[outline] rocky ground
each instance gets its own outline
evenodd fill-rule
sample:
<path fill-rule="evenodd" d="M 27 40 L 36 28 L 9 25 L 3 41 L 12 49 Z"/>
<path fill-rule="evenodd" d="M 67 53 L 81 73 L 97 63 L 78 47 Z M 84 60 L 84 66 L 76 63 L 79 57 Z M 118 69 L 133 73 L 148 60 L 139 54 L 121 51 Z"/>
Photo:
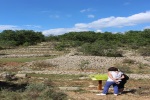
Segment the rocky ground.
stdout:
<path fill-rule="evenodd" d="M 48 45 L 44 43 L 37 46 L 33 46 L 28 48 L 23 48 L 8 50 L 1 50 L 0 53 L 0 59 L 12 57 L 37 57 L 47 55 L 57 55 L 57 57 L 50 59 L 37 61 L 27 62 L 20 65 L 19 63 L 13 62 L 9 62 L 2 67 L 12 69 L 16 68 L 19 74 L 30 73 L 49 74 L 77 74 L 87 75 L 101 73 L 105 73 L 107 72 L 107 68 L 113 66 L 117 66 L 121 65 L 124 61 L 125 59 L 129 59 L 135 62 L 130 65 L 131 64 L 124 64 L 127 66 L 131 67 L 131 71 L 132 70 L 136 69 L 139 64 L 141 65 L 140 68 L 145 68 L 149 71 L 150 63 L 150 57 L 144 57 L 139 55 L 135 52 L 133 51 L 129 51 L 125 50 L 124 53 L 124 57 L 109 57 L 89 56 L 84 56 L 79 53 L 74 49 L 71 49 L 69 53 L 67 53 L 55 51 L 54 52 L 52 48 L 49 47 L 52 45 Z M 84 91 L 83 93 L 75 91 L 68 91 L 66 92 L 69 96 L 75 98 L 70 100 L 119 100 L 127 100 L 125 99 L 134 100 L 149 100 L 148 96 L 144 96 L 134 95 L 131 90 L 127 88 L 126 91 L 125 95 L 121 95 L 118 97 L 113 97 L 115 96 L 111 93 L 106 96 L 100 97 L 102 96 L 96 96 L 95 94 L 102 91 L 94 92 L 86 92 Z M 142 74 L 136 73 L 128 73 L 128 74 L 130 78 L 135 80 L 144 79 L 148 80 L 150 79 L 150 75 L 148 72 L 147 74 L 143 73 Z M 47 67 L 40 69 L 35 69 L 34 66 L 35 64 L 39 63 L 41 62 L 44 64 L 48 64 L 53 66 L 51 67 Z M 148 89 L 148 93 L 150 93 Z"/>
<path fill-rule="evenodd" d="M 34 57 L 45 56 L 56 55 L 57 57 L 50 59 L 38 61 L 28 62 L 20 66 L 22 67 L 19 70 L 20 73 L 27 72 L 27 73 L 35 71 L 35 72 L 39 73 L 43 73 L 48 74 L 48 73 L 69 74 L 90 74 L 101 73 L 105 73 L 107 72 L 107 68 L 113 66 L 123 66 L 126 64 L 122 65 L 122 64 L 126 59 L 134 61 L 135 62 L 131 64 L 133 65 L 127 64 L 125 65 L 131 67 L 131 70 L 133 70 L 137 68 L 137 65 L 139 68 L 139 65 L 149 67 L 150 65 L 150 58 L 148 55 L 147 57 L 141 56 L 134 51 L 130 50 L 124 50 L 123 52 L 123 56 L 125 57 L 109 57 L 91 56 L 84 56 L 78 52 L 77 53 L 76 49 L 70 49 L 68 53 L 64 53 L 63 51 L 55 51 L 53 48 L 54 43 L 46 43 L 44 42 L 37 45 L 23 48 L 10 49 L 4 50 L 0 50 L 0 59 L 6 58 L 10 58 L 29 57 Z M 56 66 L 54 68 L 35 70 L 31 70 L 34 68 L 30 68 L 38 62 L 47 63 L 47 64 Z M 138 78 L 149 78 L 149 75 L 146 76 L 142 74 L 131 74 L 131 77 Z M 7 65 L 6 63 L 6 66 L 12 65 L 16 62 L 11 62 Z"/>

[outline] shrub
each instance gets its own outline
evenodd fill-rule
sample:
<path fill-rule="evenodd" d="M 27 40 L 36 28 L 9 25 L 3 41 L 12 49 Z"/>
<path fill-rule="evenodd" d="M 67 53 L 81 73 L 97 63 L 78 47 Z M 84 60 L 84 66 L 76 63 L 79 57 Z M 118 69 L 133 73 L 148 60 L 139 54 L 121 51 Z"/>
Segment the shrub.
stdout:
<path fill-rule="evenodd" d="M 23 100 L 22 94 L 21 96 L 19 92 L 17 92 L 11 91 L 3 89 L 3 90 L 0 91 L 0 99 L 3 100 Z"/>
<path fill-rule="evenodd" d="M 122 52 L 117 50 L 117 49 L 116 45 L 110 42 L 111 43 L 108 43 L 104 41 L 100 41 L 96 42 L 91 44 L 92 43 L 86 43 L 81 46 L 80 51 L 84 53 L 83 54 L 87 55 L 100 56 L 116 57 L 122 57 Z"/>
<path fill-rule="evenodd" d="M 131 73 L 132 72 L 130 68 L 131 67 L 125 66 L 118 66 L 116 67 L 124 73 Z"/>
<path fill-rule="evenodd" d="M 139 49 L 139 53 L 143 56 L 150 56 L 150 47 L 144 47 Z"/>
<path fill-rule="evenodd" d="M 61 92 L 56 92 L 54 88 L 53 87 L 42 84 L 30 84 L 25 88 L 27 88 L 25 92 L 26 92 L 26 95 L 28 99 L 30 99 L 35 100 L 33 99 L 38 100 L 36 99 L 45 100 L 67 100 L 67 95 L 65 93 Z"/>
<path fill-rule="evenodd" d="M 83 71 L 86 69 L 89 63 L 89 61 L 87 60 L 82 60 L 80 64 L 79 65 L 80 69 Z"/>
<path fill-rule="evenodd" d="M 33 64 L 33 65 L 35 69 L 39 69 L 52 67 L 56 67 L 58 65 L 56 65 L 42 61 L 38 61 Z"/>
<path fill-rule="evenodd" d="M 123 63 L 133 64 L 137 61 L 130 59 L 125 59 L 124 58 Z"/>

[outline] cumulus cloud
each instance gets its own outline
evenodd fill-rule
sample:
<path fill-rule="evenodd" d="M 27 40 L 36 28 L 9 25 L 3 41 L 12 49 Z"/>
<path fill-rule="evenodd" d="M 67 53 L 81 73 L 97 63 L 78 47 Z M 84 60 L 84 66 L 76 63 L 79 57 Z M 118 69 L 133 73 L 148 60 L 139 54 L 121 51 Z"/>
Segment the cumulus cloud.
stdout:
<path fill-rule="evenodd" d="M 42 32 L 45 36 L 52 35 L 60 35 L 64 33 L 73 32 L 87 31 L 89 31 L 87 29 L 77 28 L 58 28 L 56 29 L 52 29 L 46 30 Z"/>
<path fill-rule="evenodd" d="M 87 31 L 92 29 L 93 30 L 97 31 L 97 30 L 101 31 L 103 28 L 114 27 L 118 27 L 133 26 L 138 24 L 149 23 L 150 23 L 150 11 L 146 11 L 148 12 L 144 12 L 136 14 L 126 17 L 117 17 L 111 16 L 106 18 L 102 18 L 97 20 L 90 23 L 76 23 L 73 28 L 64 28 L 52 29 L 43 31 L 44 35 L 53 34 L 57 35 L 59 34 L 63 34 L 67 32 L 76 31 Z"/>
<path fill-rule="evenodd" d="M 101 18 L 97 20 L 93 21 L 89 23 L 78 23 L 74 24 L 74 26 L 70 28 L 60 28 L 45 30 L 42 32 L 44 35 L 48 35 L 52 34 L 55 35 L 59 35 L 70 32 L 75 31 L 73 32 L 86 31 L 94 30 L 96 32 L 101 32 L 104 28 L 119 27 L 119 28 L 121 27 L 132 26 L 141 24 L 150 23 L 150 11 L 146 11 L 148 12 L 143 12 L 129 16 L 125 17 L 119 17 L 121 16 L 117 17 L 112 16 L 105 18 Z M 15 30 L 24 29 L 20 27 L 22 26 L 17 27 L 19 26 L 11 25 L 0 25 L 0 29 L 1 31 L 4 30 L 9 30 L 7 29 L 13 30 Z M 36 25 L 27 25 L 22 27 L 27 28 L 31 27 L 34 28 L 38 29 L 36 28 L 41 28 L 40 26 Z M 148 28 L 149 28 L 149 26 L 145 27 Z"/>
<path fill-rule="evenodd" d="M 95 28 L 95 29 L 99 28 L 102 29 L 100 28 L 113 27 L 120 27 L 129 26 L 136 25 L 142 23 L 149 23 L 150 21 L 150 11 L 148 11 L 148 12 L 136 14 L 126 17 L 117 17 L 111 16 L 111 17 L 99 19 L 90 23 L 86 24 L 87 28 Z"/>
<path fill-rule="evenodd" d="M 0 29 L 1 31 L 4 30 L 15 30 L 19 29 L 19 27 L 14 25 L 0 25 Z"/>

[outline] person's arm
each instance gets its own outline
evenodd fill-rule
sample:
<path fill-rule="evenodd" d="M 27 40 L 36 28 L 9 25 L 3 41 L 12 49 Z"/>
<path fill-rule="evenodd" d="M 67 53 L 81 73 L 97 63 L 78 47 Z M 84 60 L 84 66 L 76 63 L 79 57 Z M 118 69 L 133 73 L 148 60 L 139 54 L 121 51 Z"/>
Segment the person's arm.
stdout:
<path fill-rule="evenodd" d="M 117 79 L 121 80 L 125 78 L 124 74 L 121 74 L 121 77 Z"/>
<path fill-rule="evenodd" d="M 115 78 L 114 79 L 112 75 L 109 71 L 108 73 L 108 77 L 112 79 L 114 82 L 118 82 Z"/>
<path fill-rule="evenodd" d="M 124 79 L 125 77 L 123 73 L 121 76 L 121 79 Z"/>

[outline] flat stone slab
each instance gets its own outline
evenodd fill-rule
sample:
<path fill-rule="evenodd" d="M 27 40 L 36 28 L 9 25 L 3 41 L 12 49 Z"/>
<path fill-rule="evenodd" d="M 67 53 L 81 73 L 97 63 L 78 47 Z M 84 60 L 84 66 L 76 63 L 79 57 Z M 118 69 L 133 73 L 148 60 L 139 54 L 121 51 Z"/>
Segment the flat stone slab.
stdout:
<path fill-rule="evenodd" d="M 80 90 L 80 87 L 59 87 L 60 90 L 66 90 L 71 91 Z"/>

